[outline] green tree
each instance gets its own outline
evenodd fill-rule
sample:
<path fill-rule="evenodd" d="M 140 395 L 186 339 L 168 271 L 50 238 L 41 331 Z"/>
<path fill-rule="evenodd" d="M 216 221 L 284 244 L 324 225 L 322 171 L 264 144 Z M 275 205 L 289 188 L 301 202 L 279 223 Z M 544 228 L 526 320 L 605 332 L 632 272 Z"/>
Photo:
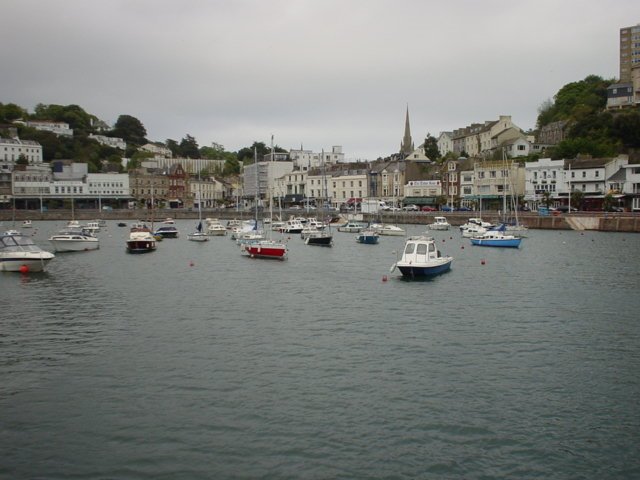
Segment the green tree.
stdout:
<path fill-rule="evenodd" d="M 581 209 L 584 197 L 584 193 L 580 190 L 574 190 L 571 194 L 571 205 L 578 209 Z"/>
<path fill-rule="evenodd" d="M 134 117 L 129 115 L 120 115 L 111 133 L 115 137 L 123 138 L 127 142 L 139 146 L 143 145 L 147 142 L 146 138 L 147 132 L 141 121 Z"/>
<path fill-rule="evenodd" d="M 174 157 L 178 157 L 180 153 L 180 148 L 178 142 L 172 139 L 167 139 L 165 143 L 167 149 L 168 148 L 171 152 Z"/>
<path fill-rule="evenodd" d="M 181 157 L 188 158 L 200 158 L 200 153 L 198 144 L 195 138 L 187 134 L 181 141 L 179 147 L 179 153 Z"/>
<path fill-rule="evenodd" d="M 611 126 L 611 132 L 613 136 L 621 142 L 624 147 L 629 148 L 636 149 L 640 148 L 640 112 L 637 108 L 630 111 L 617 114 L 613 118 Z"/>
<path fill-rule="evenodd" d="M 548 208 L 550 207 L 551 201 L 551 196 L 550 192 L 546 191 L 544 191 L 542 195 L 542 203 Z"/>
<path fill-rule="evenodd" d="M 607 157 L 614 156 L 618 149 L 618 145 L 612 140 L 604 138 L 596 138 L 578 137 L 564 140 L 552 149 L 551 158 L 555 159 L 570 158 L 574 158 L 580 154 L 588 154 L 594 157 Z"/>
<path fill-rule="evenodd" d="M 265 143 L 261 142 L 254 141 L 251 147 L 247 147 L 243 148 L 237 152 L 237 158 L 239 162 L 246 164 L 250 164 L 254 163 L 254 148 L 257 153 L 257 157 L 259 162 L 267 153 L 270 153 L 270 148 L 265 145 Z"/>
<path fill-rule="evenodd" d="M 0 102 L 0 122 L 5 122 L 9 123 L 14 120 L 21 119 L 26 119 L 28 116 L 27 111 L 21 107 L 13 103 L 4 104 Z"/>
<path fill-rule="evenodd" d="M 604 196 L 603 203 L 603 210 L 606 211 L 611 211 L 615 201 L 612 193 L 608 193 Z"/>
<path fill-rule="evenodd" d="M 441 156 L 438 148 L 437 139 L 428 132 L 423 145 L 425 150 L 425 154 L 429 159 L 433 161 L 437 161 Z"/>
<path fill-rule="evenodd" d="M 17 159 L 16 162 L 17 165 L 28 165 L 29 163 L 27 158 L 24 154 L 20 154 Z"/>
<path fill-rule="evenodd" d="M 240 163 L 237 158 L 226 158 L 222 174 L 224 176 L 236 175 L 240 173 Z"/>
<path fill-rule="evenodd" d="M 579 121 L 591 114 L 600 111 L 606 106 L 607 92 L 607 87 L 613 82 L 610 80 L 605 80 L 598 76 L 594 75 L 589 75 L 583 80 L 576 82 L 569 83 L 561 88 L 554 97 L 554 102 L 546 101 L 539 107 L 538 112 L 537 126 L 540 128 L 549 123 L 561 120 L 568 120 Z"/>
<path fill-rule="evenodd" d="M 33 118 L 40 120 L 47 120 L 61 122 L 66 122 L 74 131 L 74 135 L 87 135 L 93 131 L 93 124 L 97 117 L 91 115 L 78 105 L 69 105 L 65 106 L 52 104 L 48 105 L 40 103 L 35 107 Z"/>

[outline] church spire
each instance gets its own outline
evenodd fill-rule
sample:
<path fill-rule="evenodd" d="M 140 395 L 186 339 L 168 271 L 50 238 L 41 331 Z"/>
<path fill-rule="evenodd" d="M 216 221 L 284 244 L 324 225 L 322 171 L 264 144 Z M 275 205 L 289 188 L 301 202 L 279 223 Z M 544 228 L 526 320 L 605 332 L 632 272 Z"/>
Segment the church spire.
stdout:
<path fill-rule="evenodd" d="M 414 145 L 411 137 L 410 128 L 409 116 L 408 103 L 407 106 L 405 124 L 404 136 L 401 142 L 400 150 L 400 154 L 405 158 L 411 153 L 412 153 L 414 149 Z"/>

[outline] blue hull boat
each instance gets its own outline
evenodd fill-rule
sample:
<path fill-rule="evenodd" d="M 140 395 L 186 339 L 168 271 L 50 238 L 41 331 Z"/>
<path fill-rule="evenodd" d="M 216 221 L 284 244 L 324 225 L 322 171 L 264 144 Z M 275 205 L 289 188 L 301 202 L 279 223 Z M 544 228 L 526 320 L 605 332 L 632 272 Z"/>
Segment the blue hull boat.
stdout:
<path fill-rule="evenodd" d="M 472 245 L 481 246 L 493 247 L 512 248 L 519 248 L 522 238 L 481 238 L 475 237 L 477 238 L 471 238 Z"/>
<path fill-rule="evenodd" d="M 433 237 L 423 236 L 412 236 L 407 239 L 401 259 L 391 267 L 391 273 L 396 267 L 400 270 L 403 276 L 407 278 L 422 278 L 435 276 L 450 270 L 453 258 L 449 256 L 443 256 L 437 248 Z"/>
<path fill-rule="evenodd" d="M 452 260 L 450 257 L 447 262 L 440 265 L 428 267 L 412 266 L 402 266 L 398 265 L 398 268 L 401 272 L 404 277 L 416 278 L 421 277 L 428 277 L 438 275 L 447 271 L 450 270 Z"/>
<path fill-rule="evenodd" d="M 363 244 L 377 244 L 379 239 L 379 235 L 375 232 L 369 231 L 364 231 L 359 233 L 356 237 L 356 242 Z"/>
<path fill-rule="evenodd" d="M 502 224 L 501 225 L 484 233 L 471 237 L 471 244 L 478 246 L 509 248 L 519 248 L 522 238 L 510 234 L 506 234 L 506 225 Z"/>

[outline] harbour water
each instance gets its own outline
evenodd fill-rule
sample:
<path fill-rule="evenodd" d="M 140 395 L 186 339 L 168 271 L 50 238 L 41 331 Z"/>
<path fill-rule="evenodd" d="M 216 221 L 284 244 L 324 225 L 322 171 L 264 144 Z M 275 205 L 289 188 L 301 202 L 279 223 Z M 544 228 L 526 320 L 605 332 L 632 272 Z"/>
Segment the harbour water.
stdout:
<path fill-rule="evenodd" d="M 125 254 L 126 229 L 109 220 L 98 251 L 56 255 L 45 274 L 0 274 L 0 478 L 82 479 L 315 478 L 615 479 L 640 477 L 640 238 L 637 234 L 535 230 L 518 250 L 473 247 L 455 231 L 432 233 L 444 253 L 454 256 L 452 271 L 428 281 L 406 281 L 388 272 L 405 240 L 401 237 L 381 237 L 379 245 L 357 245 L 352 234 L 335 232 L 334 248 L 310 247 L 292 234 L 286 262 L 245 258 L 229 237 L 214 237 L 202 244 L 185 239 L 195 222 L 180 219 L 181 238 L 161 241 L 156 252 L 142 255 Z M 63 222 L 36 222 L 36 240 L 41 246 Z M 409 224 L 408 233 L 417 234 L 425 228 Z"/>

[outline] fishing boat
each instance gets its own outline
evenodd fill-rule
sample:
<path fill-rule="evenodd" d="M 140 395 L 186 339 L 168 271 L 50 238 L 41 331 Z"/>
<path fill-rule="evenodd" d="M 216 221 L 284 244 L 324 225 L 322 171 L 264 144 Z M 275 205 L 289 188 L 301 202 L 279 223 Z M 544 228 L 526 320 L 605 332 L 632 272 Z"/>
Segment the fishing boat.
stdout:
<path fill-rule="evenodd" d="M 9 271 L 25 273 L 32 272 L 40 272 L 45 271 L 47 264 L 56 256 L 52 253 L 44 250 L 35 244 L 32 238 L 14 230 L 11 230 L 0 234 L 0 271 Z"/>
<path fill-rule="evenodd" d="M 366 229 L 356 234 L 356 242 L 363 244 L 371 244 L 369 245 L 378 244 L 379 236 L 377 232 L 371 229 Z"/>
<path fill-rule="evenodd" d="M 413 278 L 421 278 L 434 276 L 445 272 L 449 270 L 451 266 L 453 258 L 450 256 L 443 256 L 437 248 L 434 237 L 422 236 L 411 236 L 406 240 L 402 257 L 390 268 L 392 273 L 397 267 L 404 277 Z"/>
<path fill-rule="evenodd" d="M 56 252 L 63 252 L 84 251 L 97 250 L 99 247 L 99 239 L 92 234 L 87 228 L 67 228 L 62 229 L 57 233 L 51 236 L 48 240 L 53 246 Z"/>
<path fill-rule="evenodd" d="M 505 233 L 506 229 L 506 225 L 502 224 L 497 227 L 476 236 L 470 237 L 471 244 L 477 246 L 497 247 L 508 248 L 517 248 L 521 245 L 522 238 L 517 236 Z"/>

